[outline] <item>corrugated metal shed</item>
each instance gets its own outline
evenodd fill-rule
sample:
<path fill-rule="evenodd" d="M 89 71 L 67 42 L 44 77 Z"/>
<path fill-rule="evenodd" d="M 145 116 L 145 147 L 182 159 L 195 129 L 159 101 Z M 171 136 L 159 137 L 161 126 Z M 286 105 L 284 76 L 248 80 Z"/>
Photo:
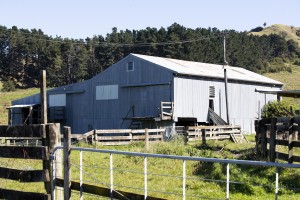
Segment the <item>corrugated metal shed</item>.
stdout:
<path fill-rule="evenodd" d="M 79 83 L 64 86 L 47 91 L 48 99 L 48 106 L 64 106 L 65 125 L 72 126 L 72 133 L 84 133 L 92 129 L 106 129 L 129 128 L 130 122 L 123 119 L 132 117 L 149 119 L 153 118 L 153 122 L 145 122 L 148 128 L 159 126 L 173 125 L 181 118 L 192 118 L 197 120 L 197 122 L 207 122 L 209 104 L 213 101 L 214 107 L 214 111 L 224 119 L 226 115 L 224 85 L 224 73 L 222 65 L 209 64 L 165 58 L 135 54 L 130 54 L 101 73 L 89 80 Z M 280 90 L 283 84 L 282 83 L 241 68 L 227 66 L 227 72 L 229 80 L 228 84 L 230 117 L 231 123 L 242 126 L 246 132 L 253 132 L 254 128 L 253 123 L 255 118 L 259 117 L 259 109 L 270 100 L 275 100 L 277 95 L 256 93 L 254 89 L 267 90 L 273 89 Z M 160 117 L 161 102 L 174 102 L 174 110 L 172 119 L 158 122 L 154 120 Z M 12 105 L 27 104 L 39 104 L 40 98 L 39 94 L 38 94 L 14 101 Z M 21 121 L 16 119 L 16 123 Z M 132 109 L 134 106 L 134 113 Z"/>

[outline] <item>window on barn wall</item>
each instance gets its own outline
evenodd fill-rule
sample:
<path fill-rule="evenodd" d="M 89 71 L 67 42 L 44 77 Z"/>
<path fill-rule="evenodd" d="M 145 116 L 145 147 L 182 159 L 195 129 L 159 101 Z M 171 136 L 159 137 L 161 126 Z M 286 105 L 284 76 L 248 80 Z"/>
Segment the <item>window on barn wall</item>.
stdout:
<path fill-rule="evenodd" d="M 214 105 L 215 91 L 215 86 L 209 86 L 209 109 L 210 107 L 213 111 L 214 109 Z"/>
<path fill-rule="evenodd" d="M 134 62 L 131 61 L 127 63 L 127 71 L 129 72 L 130 71 L 134 71 Z"/>
<path fill-rule="evenodd" d="M 215 86 L 209 86 L 209 98 L 215 98 Z"/>
<path fill-rule="evenodd" d="M 52 94 L 54 95 L 49 95 L 49 107 L 55 107 L 62 106 L 66 106 L 66 94 Z"/>
<path fill-rule="evenodd" d="M 118 99 L 118 85 L 105 85 L 101 86 L 96 86 L 96 100 L 105 100 Z"/>

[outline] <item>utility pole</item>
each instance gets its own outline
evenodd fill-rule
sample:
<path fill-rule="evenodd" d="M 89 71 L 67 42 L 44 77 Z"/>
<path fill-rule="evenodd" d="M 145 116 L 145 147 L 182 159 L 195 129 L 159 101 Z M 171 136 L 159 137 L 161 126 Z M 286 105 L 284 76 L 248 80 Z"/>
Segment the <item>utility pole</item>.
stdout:
<path fill-rule="evenodd" d="M 224 32 L 223 37 L 223 47 L 224 57 L 223 55 L 224 63 L 223 62 L 224 75 L 225 91 L 225 97 L 226 109 L 227 123 L 230 124 L 229 118 L 229 114 L 228 99 L 228 88 L 227 83 L 228 85 L 227 76 L 227 72 L 228 62 L 226 60 L 226 36 Z"/>

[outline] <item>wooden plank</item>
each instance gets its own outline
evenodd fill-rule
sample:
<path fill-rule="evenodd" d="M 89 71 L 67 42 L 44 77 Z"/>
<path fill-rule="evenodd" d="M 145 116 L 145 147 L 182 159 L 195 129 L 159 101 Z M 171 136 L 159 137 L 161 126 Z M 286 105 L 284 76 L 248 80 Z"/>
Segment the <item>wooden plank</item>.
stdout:
<path fill-rule="evenodd" d="M 3 199 L 22 199 L 39 200 L 49 200 L 51 199 L 51 195 L 49 194 L 44 194 L 31 192 L 15 191 L 17 190 L 4 189 L 0 188 L 0 198 Z"/>
<path fill-rule="evenodd" d="M 111 146 L 116 145 L 127 145 L 132 143 L 129 141 L 124 141 L 110 142 L 106 142 L 102 141 L 104 142 L 97 142 L 97 144 L 106 145 L 110 146 L 111 144 Z"/>
<path fill-rule="evenodd" d="M 289 127 L 291 127 L 289 131 L 288 138 L 288 163 L 293 163 L 293 139 L 294 133 L 293 126 L 294 122 L 293 117 L 289 122 Z"/>
<path fill-rule="evenodd" d="M 0 167 L 0 178 L 3 178 L 12 180 L 16 180 L 22 182 L 46 182 L 50 181 L 49 171 L 47 170 L 21 170 L 17 169 L 5 168 Z"/>
<path fill-rule="evenodd" d="M 300 156 L 293 156 L 293 162 L 300 162 Z"/>
<path fill-rule="evenodd" d="M 98 136 L 97 139 L 97 141 L 104 141 L 119 140 L 130 140 L 133 138 L 130 136 Z M 143 137 L 145 137 L 144 135 Z"/>
<path fill-rule="evenodd" d="M 111 133 L 130 133 L 133 131 L 130 129 L 118 129 L 114 130 L 96 130 L 96 134 L 100 134 Z"/>
<path fill-rule="evenodd" d="M 88 132 L 82 135 L 84 135 L 84 137 L 88 137 L 93 135 L 94 134 L 94 130 Z M 73 134 L 74 135 L 73 133 L 71 136 L 71 138 Z"/>
<path fill-rule="evenodd" d="M 269 159 L 271 162 L 275 162 L 276 157 L 275 153 L 276 145 L 276 128 L 277 118 L 272 118 L 271 122 L 270 133 L 269 154 Z"/>
<path fill-rule="evenodd" d="M 292 141 L 293 145 L 292 143 L 293 147 L 300 147 L 300 141 L 293 141 L 293 143 Z"/>
<path fill-rule="evenodd" d="M 286 140 L 278 140 L 277 138 L 276 143 L 276 145 L 279 145 L 288 146 L 288 141 Z"/>
<path fill-rule="evenodd" d="M 46 147 L 37 147 L 19 146 L 0 146 L 0 157 L 7 158 L 17 158 L 30 159 L 34 159 L 49 160 L 49 155 L 48 148 Z"/>
<path fill-rule="evenodd" d="M 190 126 L 189 125 L 188 130 L 192 130 L 207 129 L 238 129 L 242 128 L 238 125 L 222 125 L 220 126 Z"/>
<path fill-rule="evenodd" d="M 110 194 L 110 188 L 107 188 L 99 186 L 89 184 L 85 183 L 82 183 L 83 191 L 83 192 L 91 194 L 98 195 L 104 197 L 111 197 Z M 142 200 L 144 199 L 144 195 L 142 194 L 137 194 L 129 192 L 127 192 L 119 190 L 115 190 L 113 193 L 113 198 L 122 200 L 124 199 L 128 200 L 129 199 Z M 71 185 L 71 189 L 73 190 L 80 191 L 80 183 L 76 181 L 72 181 Z M 63 184 L 63 179 L 56 178 L 56 185 L 58 186 L 62 186 Z M 163 200 L 162 198 L 147 196 L 147 200 Z"/>
<path fill-rule="evenodd" d="M 228 135 L 224 136 L 220 136 L 210 137 L 206 137 L 206 140 L 212 140 L 225 139 L 229 139 L 230 137 L 230 135 L 226 136 Z M 189 141 L 198 141 L 203 139 L 200 137 L 198 138 L 188 138 Z"/>
<path fill-rule="evenodd" d="M 279 152 L 276 152 L 276 158 L 277 158 L 281 160 L 288 161 L 288 154 L 283 153 Z"/>
<path fill-rule="evenodd" d="M 0 137 L 0 139 L 9 140 L 40 140 L 43 138 L 41 137 Z"/>
<path fill-rule="evenodd" d="M 6 125 L 0 125 L 0 137 L 42 137 L 41 133 L 43 132 L 39 131 L 42 129 L 41 125 L 34 124 L 36 125 L 16 125 L 12 126 Z"/>

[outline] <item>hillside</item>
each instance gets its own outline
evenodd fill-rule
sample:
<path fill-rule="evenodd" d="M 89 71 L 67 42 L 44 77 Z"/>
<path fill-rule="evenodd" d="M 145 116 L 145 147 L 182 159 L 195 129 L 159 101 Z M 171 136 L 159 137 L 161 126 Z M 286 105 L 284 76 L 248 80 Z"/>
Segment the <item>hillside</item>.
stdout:
<path fill-rule="evenodd" d="M 251 32 L 251 34 L 259 36 L 266 35 L 275 34 L 285 38 L 287 41 L 292 39 L 293 40 L 300 46 L 300 27 L 296 27 L 279 24 L 276 24 L 272 25 L 263 29 L 262 31 L 258 32 Z"/>
<path fill-rule="evenodd" d="M 1 92 L 2 86 L 2 85 L 0 81 L 0 124 L 8 124 L 8 113 L 6 109 L 6 107 L 11 105 L 11 101 L 17 99 L 34 94 L 39 92 L 39 89 L 37 88 L 23 89 L 19 89 L 14 92 Z"/>

